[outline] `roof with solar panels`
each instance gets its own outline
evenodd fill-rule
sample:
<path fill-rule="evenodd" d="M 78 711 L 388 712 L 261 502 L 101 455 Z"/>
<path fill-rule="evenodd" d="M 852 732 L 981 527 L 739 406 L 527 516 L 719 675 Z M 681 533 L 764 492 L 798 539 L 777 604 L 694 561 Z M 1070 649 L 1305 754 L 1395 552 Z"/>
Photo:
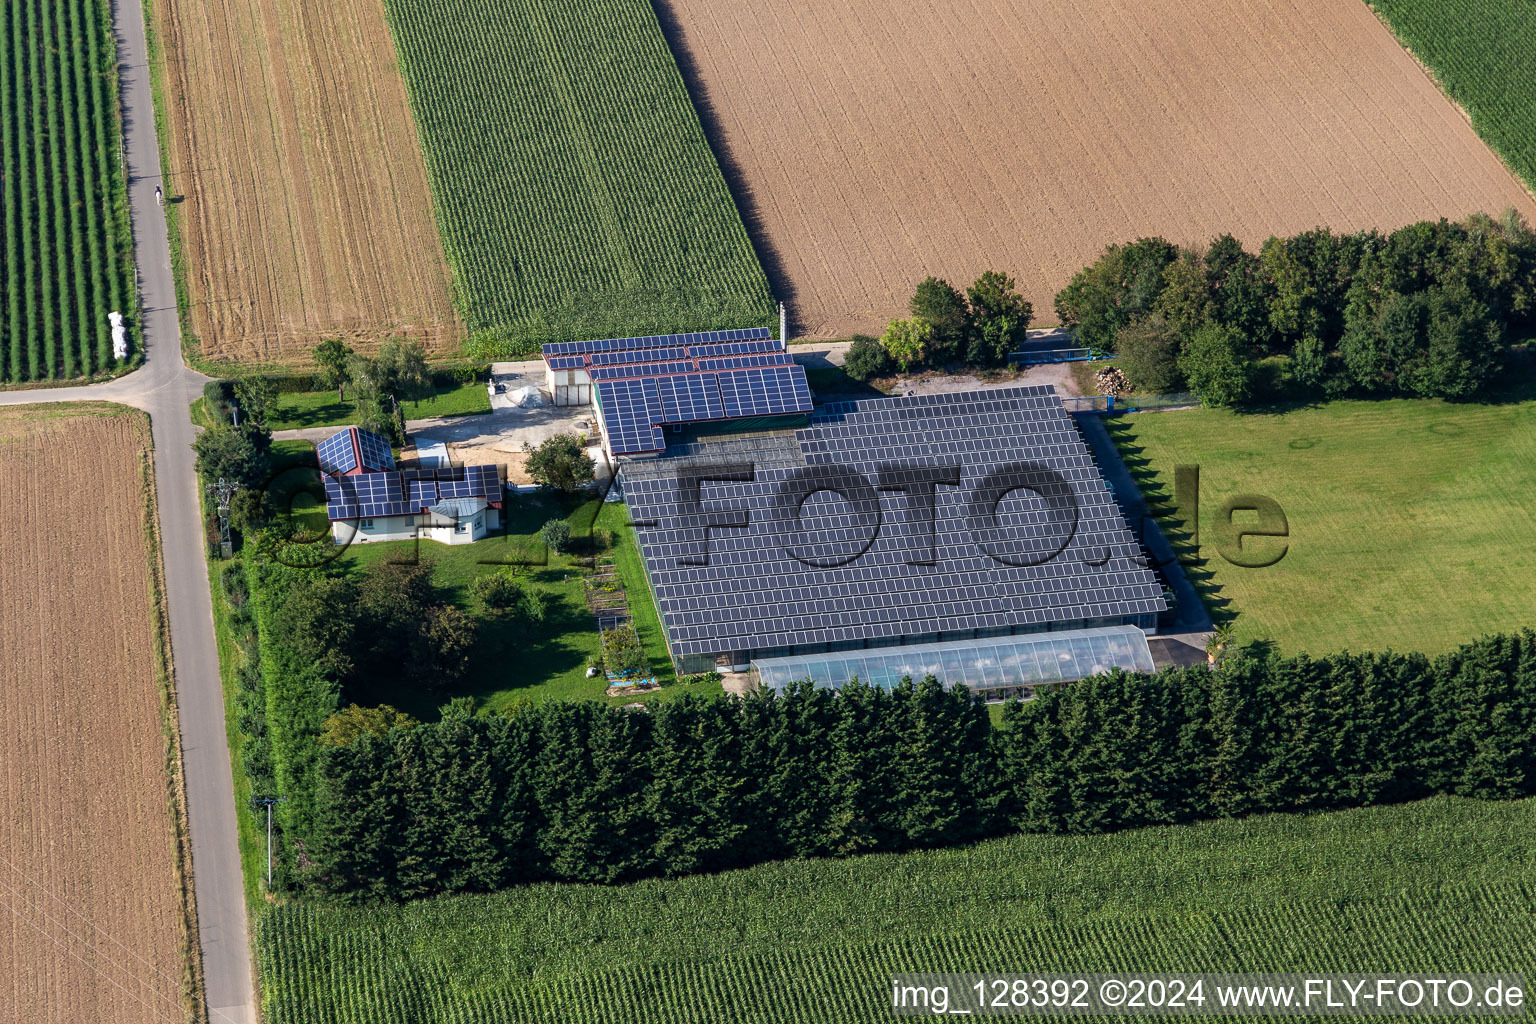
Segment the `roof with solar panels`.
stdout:
<path fill-rule="evenodd" d="M 483 500 L 485 507 L 502 508 L 504 491 L 496 465 L 453 466 L 407 469 L 397 468 L 388 439 L 372 432 L 351 426 L 320 443 L 316 448 L 327 496 L 327 510 L 329 521 L 420 515 L 441 507 L 460 508 Z"/>
<path fill-rule="evenodd" d="M 813 406 L 805 371 L 765 327 L 700 333 L 553 343 L 542 346 L 543 359 L 551 370 L 581 370 L 589 376 L 609 450 L 615 455 L 658 453 L 667 448 L 666 430 L 694 424 L 807 415 Z"/>
<path fill-rule="evenodd" d="M 785 651 L 817 645 L 911 643 L 917 639 L 1113 624 L 1151 625 L 1168 603 L 1071 418 L 1050 386 L 829 403 L 816 411 L 805 428 L 793 432 L 674 444 L 659 458 L 625 464 L 623 489 L 674 657 L 722 652 Z M 952 475 L 920 498 L 922 474 L 940 469 Z M 798 497 L 786 503 L 783 494 L 799 480 Z"/>

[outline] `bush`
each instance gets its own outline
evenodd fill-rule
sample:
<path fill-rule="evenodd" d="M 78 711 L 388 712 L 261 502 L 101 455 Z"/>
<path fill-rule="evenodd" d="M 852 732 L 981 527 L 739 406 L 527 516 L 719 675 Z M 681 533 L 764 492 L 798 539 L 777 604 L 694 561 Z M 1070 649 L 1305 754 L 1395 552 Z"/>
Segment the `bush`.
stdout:
<path fill-rule="evenodd" d="M 540 529 L 539 534 L 541 539 L 549 548 L 563 553 L 568 551 L 571 547 L 572 533 L 570 526 L 564 519 L 555 518 L 546 521 Z"/>
<path fill-rule="evenodd" d="M 507 569 L 490 574 L 476 577 L 471 584 L 471 593 L 487 611 L 498 612 L 517 607 L 523 600 L 523 586 Z"/>
<path fill-rule="evenodd" d="M 919 284 L 909 304 L 909 311 L 914 320 L 927 323 L 932 329 L 931 340 L 927 346 L 927 358 L 937 365 L 965 356 L 971 323 L 969 307 L 964 296 L 946 281 L 930 276 Z"/>
<path fill-rule="evenodd" d="M 563 493 L 573 493 L 587 486 L 594 480 L 595 463 L 586 453 L 583 441 L 575 434 L 558 434 L 545 440 L 535 448 L 525 442 L 523 450 L 529 454 L 525 467 L 531 478 L 543 485 Z"/>
<path fill-rule="evenodd" d="M 1145 394 L 1162 394 L 1182 391 L 1185 385 L 1185 377 L 1178 365 L 1181 343 L 1179 335 L 1161 315 L 1155 315 L 1122 327 L 1116 334 L 1116 349 L 1119 359 L 1119 365 L 1138 392 Z"/>
<path fill-rule="evenodd" d="M 1177 364 L 1191 387 L 1200 397 L 1203 405 L 1210 407 L 1227 407 L 1239 405 L 1250 397 L 1255 364 L 1236 329 L 1216 324 L 1209 324 L 1195 332 L 1185 343 Z"/>
<path fill-rule="evenodd" d="M 889 374 L 893 368 L 892 361 L 889 354 L 876 338 L 865 335 L 854 335 L 845 359 L 843 368 L 846 375 L 852 379 L 860 382 Z"/>
<path fill-rule="evenodd" d="M 929 358 L 934 337 L 933 327 L 921 318 L 915 317 L 909 320 L 891 320 L 879 342 L 900 370 L 906 372 L 921 368 Z"/>

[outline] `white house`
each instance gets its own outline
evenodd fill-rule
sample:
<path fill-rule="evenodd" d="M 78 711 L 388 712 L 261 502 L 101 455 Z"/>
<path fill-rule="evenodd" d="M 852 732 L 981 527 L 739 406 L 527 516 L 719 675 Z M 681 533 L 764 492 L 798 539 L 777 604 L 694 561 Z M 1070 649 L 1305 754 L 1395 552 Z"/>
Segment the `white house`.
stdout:
<path fill-rule="evenodd" d="M 473 543 L 499 527 L 505 491 L 497 465 L 443 466 L 397 469 L 387 439 L 353 426 L 327 439 L 317 448 L 327 494 L 327 512 L 334 541 L 344 544 L 424 538 L 448 544 Z"/>

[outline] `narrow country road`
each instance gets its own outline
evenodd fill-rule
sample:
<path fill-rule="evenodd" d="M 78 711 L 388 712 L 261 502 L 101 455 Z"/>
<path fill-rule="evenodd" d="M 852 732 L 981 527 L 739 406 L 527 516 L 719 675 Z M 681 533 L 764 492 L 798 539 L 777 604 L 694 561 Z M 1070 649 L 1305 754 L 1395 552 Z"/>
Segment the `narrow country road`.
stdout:
<path fill-rule="evenodd" d="M 161 173 L 142 9 L 139 0 L 114 0 L 131 215 L 144 316 L 145 366 L 125 377 L 99 385 L 0 392 L 0 405 L 74 401 L 114 401 L 144 410 L 151 416 L 159 518 L 178 709 L 206 1003 L 211 1024 L 255 1024 L 252 974 L 243 886 L 236 835 L 236 814 L 193 453 L 194 430 L 188 408 L 207 379 L 184 366 L 165 218 L 153 195 Z"/>

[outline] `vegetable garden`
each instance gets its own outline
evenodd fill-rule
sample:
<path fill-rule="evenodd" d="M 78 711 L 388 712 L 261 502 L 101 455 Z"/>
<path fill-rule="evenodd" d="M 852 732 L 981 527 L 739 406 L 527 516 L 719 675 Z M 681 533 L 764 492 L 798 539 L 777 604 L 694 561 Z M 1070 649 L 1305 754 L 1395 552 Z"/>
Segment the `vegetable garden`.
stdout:
<path fill-rule="evenodd" d="M 109 311 L 121 310 L 136 334 L 138 318 L 125 184 L 117 141 L 120 137 L 115 52 L 109 5 L 101 0 L 10 0 L 0 6 L 0 169 L 3 173 L 3 269 L 0 273 L 0 380 L 8 382 L 88 376 L 114 368 Z"/>
<path fill-rule="evenodd" d="M 776 315 L 768 284 L 652 8 L 645 0 L 601 0 L 583 5 L 567 0 L 465 0 L 447 6 L 428 0 L 385 0 L 422 143 L 445 250 L 454 270 L 456 295 L 478 355 L 522 353 L 547 340 L 769 325 Z"/>

